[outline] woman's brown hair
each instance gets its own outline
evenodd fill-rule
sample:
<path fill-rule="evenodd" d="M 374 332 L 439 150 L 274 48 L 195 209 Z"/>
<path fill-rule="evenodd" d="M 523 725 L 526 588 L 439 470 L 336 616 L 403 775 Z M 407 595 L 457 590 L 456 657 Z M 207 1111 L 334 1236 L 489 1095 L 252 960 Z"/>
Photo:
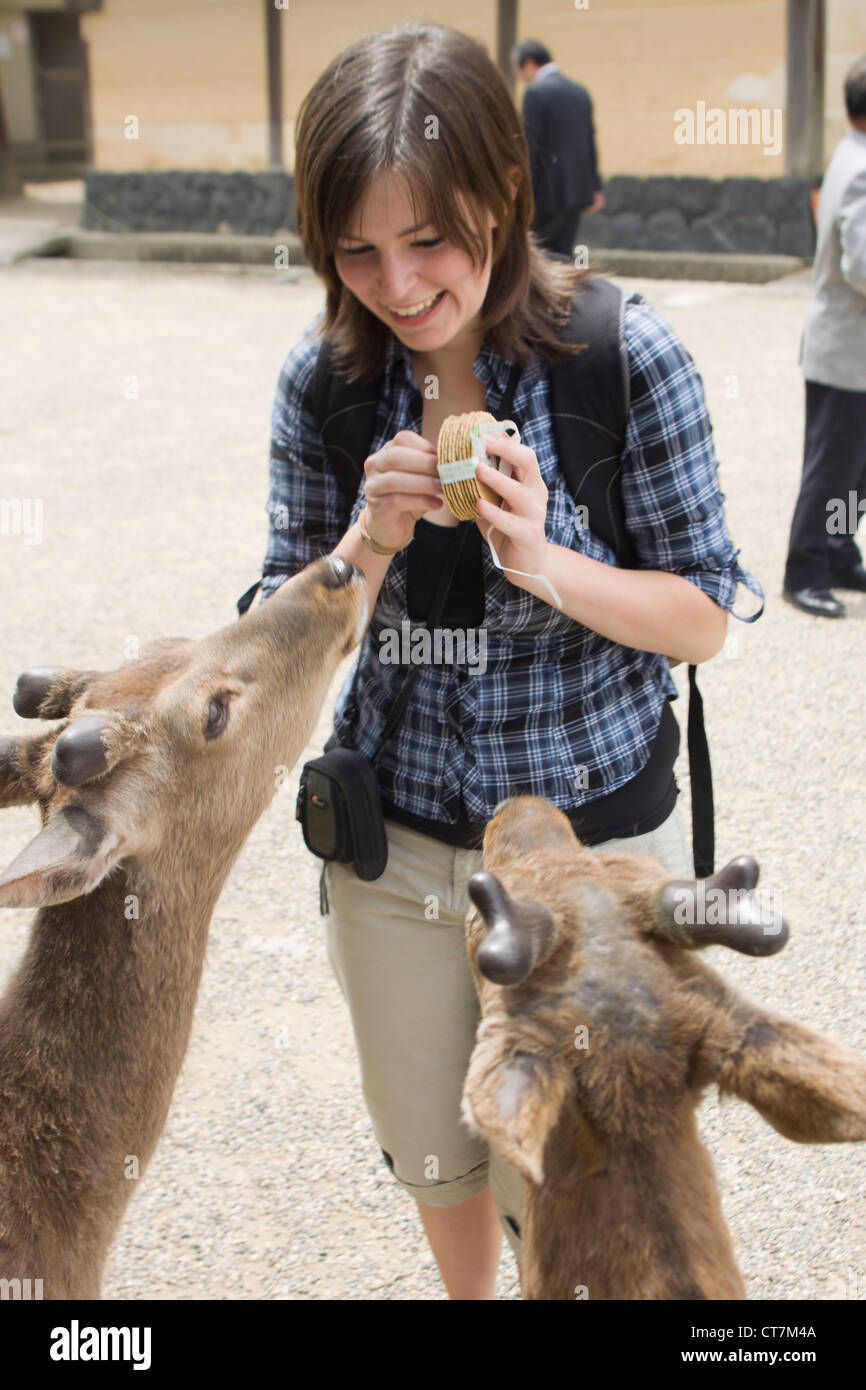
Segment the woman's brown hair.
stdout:
<path fill-rule="evenodd" d="M 534 353 L 552 365 L 572 355 L 578 348 L 560 341 L 557 331 L 568 317 L 575 288 L 590 272 L 550 259 L 539 249 L 530 231 L 533 203 L 528 152 L 520 120 L 503 77 L 480 43 L 446 26 L 424 24 L 367 35 L 343 50 L 327 67 L 304 98 L 297 123 L 295 171 L 298 229 L 306 261 L 327 285 L 326 309 L 321 332 L 333 342 L 332 366 L 343 376 L 369 382 L 384 371 L 389 329 L 346 289 L 335 269 L 334 248 L 374 176 L 390 170 L 404 177 L 420 225 L 430 219 L 440 237 L 464 250 L 478 267 L 489 253 L 485 235 L 465 217 L 456 193 L 468 198 L 473 208 L 489 207 L 497 224 L 493 232 L 491 278 L 480 316 L 486 341 L 502 356 L 526 364 Z M 513 199 L 510 177 L 518 169 L 520 181 Z"/>

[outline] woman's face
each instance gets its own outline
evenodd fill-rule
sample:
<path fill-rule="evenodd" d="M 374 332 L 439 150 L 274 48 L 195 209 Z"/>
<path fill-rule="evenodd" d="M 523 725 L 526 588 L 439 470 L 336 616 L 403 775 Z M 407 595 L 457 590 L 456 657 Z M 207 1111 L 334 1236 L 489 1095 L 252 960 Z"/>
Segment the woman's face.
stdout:
<path fill-rule="evenodd" d="M 388 172 L 375 176 L 335 248 L 335 267 L 343 283 L 367 309 L 388 325 L 410 350 L 427 353 L 459 342 L 474 332 L 490 279 L 492 257 L 488 254 L 484 268 L 477 270 L 466 252 L 439 239 L 438 228 L 431 224 L 415 225 L 411 202 L 403 179 Z M 495 220 L 488 211 L 484 216 L 488 239 Z"/>

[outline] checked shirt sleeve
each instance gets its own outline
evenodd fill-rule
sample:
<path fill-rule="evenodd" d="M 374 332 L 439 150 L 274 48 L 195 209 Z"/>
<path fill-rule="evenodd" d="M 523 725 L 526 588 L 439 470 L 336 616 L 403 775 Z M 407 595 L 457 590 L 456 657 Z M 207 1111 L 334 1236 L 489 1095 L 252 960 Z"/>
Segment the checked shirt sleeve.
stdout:
<path fill-rule="evenodd" d="M 672 329 L 648 302 L 629 300 L 626 311 L 625 334 L 630 368 L 631 398 L 623 460 L 622 484 L 627 528 L 638 553 L 641 567 L 677 573 L 691 581 L 726 611 L 732 611 L 740 583 L 762 602 L 760 609 L 741 621 L 753 622 L 763 610 L 764 592 L 757 580 L 740 565 L 726 526 L 711 428 L 701 379 L 693 360 Z"/>
<path fill-rule="evenodd" d="M 315 336 L 316 321 L 312 322 L 289 354 L 281 370 L 272 410 L 270 452 L 270 487 L 266 508 L 269 519 L 269 537 L 262 575 L 262 599 L 267 598 L 286 580 L 314 560 L 332 551 L 350 525 L 337 479 L 328 468 L 325 451 L 315 422 L 304 400 L 316 364 L 320 340 Z"/>

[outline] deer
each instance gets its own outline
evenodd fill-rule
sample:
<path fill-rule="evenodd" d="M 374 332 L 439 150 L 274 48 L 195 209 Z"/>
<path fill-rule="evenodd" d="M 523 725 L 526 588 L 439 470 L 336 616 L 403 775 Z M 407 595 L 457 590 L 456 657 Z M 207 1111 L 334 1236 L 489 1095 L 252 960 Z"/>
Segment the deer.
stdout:
<path fill-rule="evenodd" d="M 297 573 L 254 610 L 202 640 L 160 638 L 113 671 L 39 667 L 21 673 L 12 703 L 19 716 L 57 722 L 33 735 L 0 739 L 0 806 L 37 804 L 43 827 L 0 877 L 0 906 L 36 908 L 25 951 L 0 1004 L 0 1279 L 41 1282 L 43 1299 L 98 1300 L 106 1256 L 133 1189 L 158 1144 L 187 1047 L 212 914 L 235 859 L 287 768 L 294 764 L 310 736 L 339 661 L 359 642 L 368 616 L 364 572 L 340 557 L 326 556 Z"/>
<path fill-rule="evenodd" d="M 542 797 L 514 796 L 499 804 L 484 831 L 481 869 L 469 879 L 466 944 L 482 1015 L 463 1089 L 463 1119 L 524 1180 L 519 1262 L 522 1297 L 531 1300 L 742 1300 L 746 1295 L 722 1209 L 711 1158 L 698 1136 L 695 1110 L 709 1086 L 748 1102 L 783 1137 L 801 1143 L 866 1141 L 866 1063 L 851 1050 L 736 994 L 696 953 L 717 944 L 753 956 L 770 956 L 784 947 L 790 930 L 782 917 L 758 902 L 758 863 L 744 854 L 705 880 L 674 880 L 652 856 L 585 847 L 563 813 Z"/>

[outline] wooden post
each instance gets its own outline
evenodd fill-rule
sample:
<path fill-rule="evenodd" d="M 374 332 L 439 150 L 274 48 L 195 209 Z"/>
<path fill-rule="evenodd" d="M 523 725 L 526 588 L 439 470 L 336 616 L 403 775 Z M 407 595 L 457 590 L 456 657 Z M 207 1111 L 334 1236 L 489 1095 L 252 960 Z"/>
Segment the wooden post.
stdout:
<path fill-rule="evenodd" d="M 785 173 L 792 176 L 810 177 L 823 174 L 824 165 L 825 29 L 825 0 L 787 0 L 787 56 Z"/>
<path fill-rule="evenodd" d="M 17 167 L 13 159 L 6 128 L 2 90 L 0 90 L 0 197 L 20 194 L 22 187 L 22 181 Z"/>
<path fill-rule="evenodd" d="M 265 7 L 269 146 L 269 169 L 283 170 L 283 104 L 281 11 L 276 0 L 264 0 Z"/>
<path fill-rule="evenodd" d="M 511 52 L 516 41 L 518 0 L 498 0 L 497 11 L 497 60 L 501 70 L 512 93 L 514 92 L 514 78 L 511 59 Z"/>

